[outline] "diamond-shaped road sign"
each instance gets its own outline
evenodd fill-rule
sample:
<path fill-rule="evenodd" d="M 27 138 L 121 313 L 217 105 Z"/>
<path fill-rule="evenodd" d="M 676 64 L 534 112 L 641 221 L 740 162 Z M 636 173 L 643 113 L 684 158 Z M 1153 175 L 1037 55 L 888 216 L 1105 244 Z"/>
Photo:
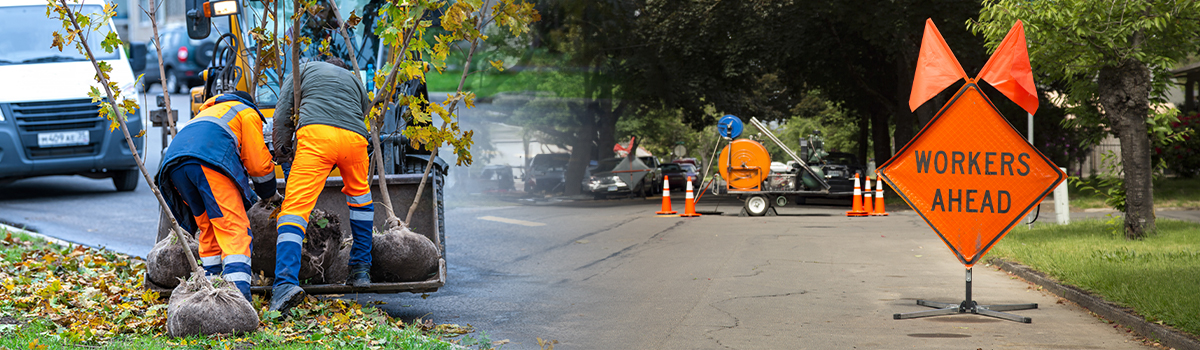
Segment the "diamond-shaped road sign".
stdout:
<path fill-rule="evenodd" d="M 906 145 L 881 167 L 879 172 L 885 180 L 935 231 L 964 265 L 971 268 L 1001 238 L 1065 178 L 1065 174 L 1047 158 L 1025 140 L 1002 116 L 973 80 L 968 80 L 949 103 Z"/>

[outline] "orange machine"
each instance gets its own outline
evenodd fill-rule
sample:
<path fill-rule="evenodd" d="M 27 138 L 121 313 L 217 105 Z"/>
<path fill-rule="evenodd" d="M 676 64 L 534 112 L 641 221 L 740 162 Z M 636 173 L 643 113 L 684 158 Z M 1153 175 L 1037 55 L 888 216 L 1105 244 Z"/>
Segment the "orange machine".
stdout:
<path fill-rule="evenodd" d="M 763 182 L 770 173 L 771 158 L 765 147 L 759 142 L 747 139 L 732 140 L 728 146 L 724 148 L 719 156 L 719 171 L 722 178 L 727 180 L 727 185 L 732 189 L 747 191 L 760 191 Z"/>

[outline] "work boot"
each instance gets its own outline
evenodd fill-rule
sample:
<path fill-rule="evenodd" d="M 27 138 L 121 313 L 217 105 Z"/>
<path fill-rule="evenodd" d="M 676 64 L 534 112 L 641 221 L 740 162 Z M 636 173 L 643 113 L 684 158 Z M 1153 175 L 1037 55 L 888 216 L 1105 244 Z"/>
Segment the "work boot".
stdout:
<path fill-rule="evenodd" d="M 370 266 L 352 266 L 350 274 L 346 284 L 356 287 L 365 287 L 371 285 L 371 279 L 369 273 Z"/>
<path fill-rule="evenodd" d="M 305 294 L 303 289 L 293 284 L 281 284 L 273 288 L 269 311 L 278 311 L 285 315 L 292 308 L 298 305 L 304 300 Z"/>

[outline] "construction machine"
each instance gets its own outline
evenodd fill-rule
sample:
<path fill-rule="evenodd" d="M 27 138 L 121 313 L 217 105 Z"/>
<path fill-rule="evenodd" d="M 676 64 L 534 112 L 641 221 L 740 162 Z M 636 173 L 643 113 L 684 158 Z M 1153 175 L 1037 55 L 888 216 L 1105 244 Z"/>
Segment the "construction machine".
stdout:
<path fill-rule="evenodd" d="M 290 75 L 291 52 L 286 45 L 280 45 L 282 53 L 278 59 L 283 67 L 279 71 L 268 67 L 255 87 L 251 79 L 262 43 L 258 42 L 252 29 L 265 23 L 265 28 L 277 28 L 280 42 L 293 24 L 286 20 L 276 26 L 272 19 L 291 19 L 291 1 L 281 1 L 278 16 L 271 16 L 263 2 L 242 0 L 186 0 L 188 36 L 198 39 L 214 36 L 218 38 L 209 67 L 204 72 L 205 84 L 190 90 L 192 116 L 196 114 L 200 105 L 209 97 L 236 90 L 250 92 L 268 124 L 264 127 L 265 140 L 271 141 L 270 125 L 278 99 L 294 97 L 278 95 L 283 76 Z M 383 162 L 386 168 L 384 177 L 396 215 L 404 219 L 410 205 L 419 194 L 422 198 L 409 225 L 411 231 L 426 235 L 439 249 L 441 256 L 437 274 L 425 281 L 389 283 L 374 283 L 364 288 L 338 284 L 300 284 L 309 294 L 336 294 L 352 292 L 387 293 L 409 292 L 424 293 L 436 291 L 446 283 L 446 256 L 443 193 L 444 179 L 448 170 L 448 163 L 415 146 L 400 133 L 408 126 L 407 107 L 393 103 L 387 106 L 380 133 L 382 159 L 377 159 L 372 152 L 372 174 L 377 170 L 374 162 Z M 376 68 L 384 66 L 392 48 L 382 44 L 374 29 L 379 8 L 388 0 L 336 0 L 339 19 L 347 18 L 351 11 L 363 15 L 363 21 L 347 29 L 361 68 L 365 87 L 375 91 L 372 79 Z M 349 214 L 342 188 L 342 179 L 336 169 L 326 181 L 315 208 L 347 219 Z M 396 82 L 395 95 L 428 97 L 427 88 L 420 79 Z M 434 163 L 422 193 L 416 193 L 424 171 L 429 161 Z M 280 194 L 287 187 L 283 171 L 277 165 L 276 173 Z M 384 210 L 375 210 L 375 227 L 383 227 L 387 216 Z M 169 221 L 164 218 L 160 221 L 158 239 L 163 239 L 169 232 Z M 371 176 L 372 191 L 378 199 L 379 176 Z M 147 287 L 165 294 L 170 292 L 147 280 Z M 349 220 L 342 219 L 341 232 L 350 232 Z M 254 292 L 268 292 L 271 286 L 252 286 Z M 312 38 L 312 45 L 320 45 L 322 38 Z M 155 120 L 155 126 L 166 122 L 161 118 Z M 254 250 L 276 248 L 254 246 Z"/>
<path fill-rule="evenodd" d="M 719 176 L 725 183 L 712 187 L 713 193 L 735 195 L 744 202 L 744 213 L 751 216 L 763 216 L 773 212 L 775 207 L 781 207 L 790 203 L 802 203 L 805 197 L 848 197 L 854 193 L 841 186 L 832 186 L 830 180 L 847 176 L 842 168 L 825 164 L 826 151 L 818 134 L 801 140 L 802 152 L 798 155 L 775 136 L 765 124 L 755 118 L 750 117 L 750 123 L 756 127 L 760 134 L 780 147 L 790 161 L 786 163 L 774 162 L 763 143 L 750 138 L 739 138 L 743 128 L 741 120 L 735 116 L 727 115 L 718 122 L 718 131 L 727 144 L 717 156 Z"/>

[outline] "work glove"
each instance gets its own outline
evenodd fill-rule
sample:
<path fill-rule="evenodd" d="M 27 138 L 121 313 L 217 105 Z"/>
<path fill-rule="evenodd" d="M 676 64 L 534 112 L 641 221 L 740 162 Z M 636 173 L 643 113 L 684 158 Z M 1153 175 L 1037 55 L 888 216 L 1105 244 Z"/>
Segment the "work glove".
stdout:
<path fill-rule="evenodd" d="M 266 203 L 271 203 L 277 205 L 281 205 L 284 200 L 284 196 L 277 191 L 271 196 L 271 197 L 266 199 Z"/>

